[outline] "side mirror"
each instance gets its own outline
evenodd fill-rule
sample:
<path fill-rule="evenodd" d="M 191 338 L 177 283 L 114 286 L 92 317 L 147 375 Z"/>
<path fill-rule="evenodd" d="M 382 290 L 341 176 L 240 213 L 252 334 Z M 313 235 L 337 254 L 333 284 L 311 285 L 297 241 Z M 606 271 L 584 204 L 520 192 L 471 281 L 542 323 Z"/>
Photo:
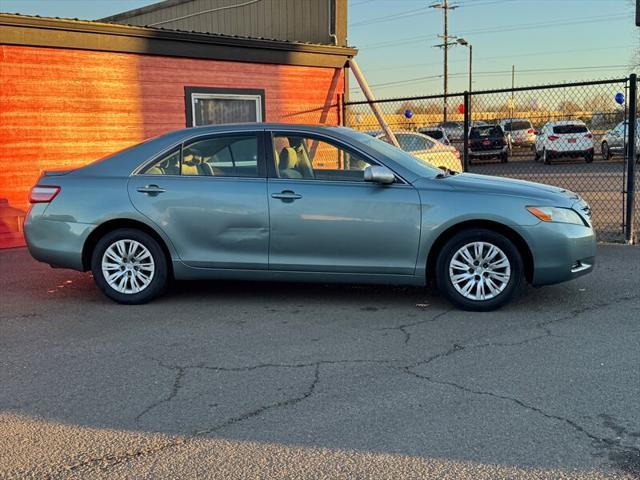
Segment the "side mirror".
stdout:
<path fill-rule="evenodd" d="M 393 172 L 386 167 L 382 166 L 367 166 L 364 171 L 364 180 L 368 182 L 372 182 L 380 184 L 391 184 L 395 182 L 395 176 Z"/>

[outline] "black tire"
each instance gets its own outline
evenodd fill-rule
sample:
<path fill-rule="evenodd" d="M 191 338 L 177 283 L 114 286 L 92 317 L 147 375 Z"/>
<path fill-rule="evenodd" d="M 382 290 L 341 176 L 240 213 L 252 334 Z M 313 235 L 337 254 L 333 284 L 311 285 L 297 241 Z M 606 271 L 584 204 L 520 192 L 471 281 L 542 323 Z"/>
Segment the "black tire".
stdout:
<path fill-rule="evenodd" d="M 603 140 L 601 147 L 601 152 L 603 160 L 607 161 L 611 159 L 612 155 L 607 142 Z"/>
<path fill-rule="evenodd" d="M 106 296 L 118 303 L 132 305 L 146 303 L 163 293 L 168 283 L 169 273 L 167 259 L 161 247 L 155 239 L 145 232 L 132 228 L 123 228 L 109 232 L 98 241 L 92 253 L 91 262 L 91 267 L 96 285 L 100 288 Z M 147 249 L 153 259 L 155 269 L 150 283 L 141 291 L 137 293 L 122 293 L 111 287 L 105 278 L 102 269 L 102 260 L 106 250 L 118 240 L 132 240 L 141 244 Z"/>
<path fill-rule="evenodd" d="M 544 164 L 546 165 L 550 165 L 551 163 L 551 156 L 543 147 L 542 155 L 542 159 Z"/>
<path fill-rule="evenodd" d="M 594 152 L 592 151 L 587 153 L 586 153 L 584 158 L 586 163 L 592 163 L 594 160 Z"/>
<path fill-rule="evenodd" d="M 501 164 L 502 163 L 507 163 L 508 161 L 508 154 L 506 153 L 504 153 L 499 156 Z"/>
<path fill-rule="evenodd" d="M 478 228 L 461 231 L 452 237 L 442 248 L 438 255 L 436 265 L 436 283 L 440 291 L 449 301 L 463 310 L 476 311 L 490 311 L 500 308 L 512 300 L 521 290 L 525 282 L 524 275 L 524 267 L 522 257 L 516 246 L 506 236 L 491 230 Z M 461 248 L 470 243 L 478 241 L 488 243 L 497 247 L 501 250 L 509 261 L 511 272 L 510 278 L 502 291 L 492 298 L 487 300 L 474 300 L 465 297 L 455 288 L 449 274 L 449 266 L 454 256 Z"/>

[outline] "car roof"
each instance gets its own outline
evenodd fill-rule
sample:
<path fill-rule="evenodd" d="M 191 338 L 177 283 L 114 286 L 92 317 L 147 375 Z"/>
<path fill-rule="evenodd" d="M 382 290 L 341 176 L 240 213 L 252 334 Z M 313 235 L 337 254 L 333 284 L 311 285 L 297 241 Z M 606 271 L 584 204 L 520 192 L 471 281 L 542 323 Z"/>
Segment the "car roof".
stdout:
<path fill-rule="evenodd" d="M 581 120 L 562 120 L 560 121 L 551 121 L 546 123 L 546 125 L 552 126 L 571 125 L 585 125 L 585 123 Z"/>
<path fill-rule="evenodd" d="M 408 130 L 393 130 L 394 135 L 395 134 L 410 134 L 423 137 L 423 136 L 427 136 L 419 132 L 412 131 Z M 362 132 L 372 136 L 382 135 L 385 133 L 381 130 L 373 130 L 369 131 L 366 131 Z"/>

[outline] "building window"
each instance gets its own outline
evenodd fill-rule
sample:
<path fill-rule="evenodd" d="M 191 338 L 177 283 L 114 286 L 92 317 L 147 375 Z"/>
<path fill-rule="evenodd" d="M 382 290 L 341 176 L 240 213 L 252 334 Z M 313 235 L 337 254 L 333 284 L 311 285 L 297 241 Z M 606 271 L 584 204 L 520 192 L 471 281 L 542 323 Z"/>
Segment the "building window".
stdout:
<path fill-rule="evenodd" d="M 196 87 L 185 87 L 186 118 L 188 127 L 214 124 L 258 122 L 264 121 L 264 90 L 208 88 Z"/>

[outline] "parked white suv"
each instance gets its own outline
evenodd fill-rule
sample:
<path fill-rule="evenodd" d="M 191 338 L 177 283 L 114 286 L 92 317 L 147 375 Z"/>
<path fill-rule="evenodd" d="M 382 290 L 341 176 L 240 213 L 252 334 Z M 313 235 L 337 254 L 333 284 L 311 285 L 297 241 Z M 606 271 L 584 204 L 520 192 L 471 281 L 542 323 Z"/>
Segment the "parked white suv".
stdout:
<path fill-rule="evenodd" d="M 549 164 L 552 159 L 563 157 L 583 157 L 587 163 L 591 163 L 594 158 L 594 145 L 593 136 L 587 127 L 585 123 L 579 120 L 567 120 L 561 121 L 547 122 L 538 133 L 535 144 L 535 155 L 536 161 L 542 160 L 545 164 Z"/>

